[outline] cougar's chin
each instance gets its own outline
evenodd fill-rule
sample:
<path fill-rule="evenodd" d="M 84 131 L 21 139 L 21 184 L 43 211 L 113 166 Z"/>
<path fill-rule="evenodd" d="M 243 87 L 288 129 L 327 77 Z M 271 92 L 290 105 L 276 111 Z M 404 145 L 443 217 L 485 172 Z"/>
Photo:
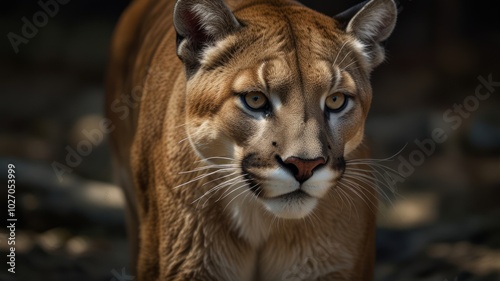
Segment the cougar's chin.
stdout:
<path fill-rule="evenodd" d="M 280 218 L 289 219 L 300 219 L 305 217 L 311 213 L 317 205 L 318 199 L 311 196 L 301 190 L 297 190 L 277 197 L 269 198 L 263 198 L 262 200 L 265 207 L 268 211 Z"/>

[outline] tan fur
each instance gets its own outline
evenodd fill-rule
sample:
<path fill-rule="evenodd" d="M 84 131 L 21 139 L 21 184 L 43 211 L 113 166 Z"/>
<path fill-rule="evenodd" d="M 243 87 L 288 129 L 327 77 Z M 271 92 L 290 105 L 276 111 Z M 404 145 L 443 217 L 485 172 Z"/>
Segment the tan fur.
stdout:
<path fill-rule="evenodd" d="M 310 280 L 372 280 L 374 257 L 376 189 L 362 181 L 357 182 L 358 188 L 347 188 L 339 185 L 341 171 L 336 170 L 337 158 L 354 159 L 366 158 L 368 154 L 362 143 L 364 124 L 371 101 L 369 73 L 376 64 L 363 51 L 354 35 L 343 31 L 335 20 L 287 0 L 254 1 L 250 0 L 228 1 L 228 5 L 238 20 L 245 23 L 244 27 L 203 50 L 200 69 L 187 81 L 183 66 L 176 54 L 175 30 L 172 25 L 174 1 L 135 0 L 122 17 L 113 38 L 107 89 L 108 115 L 116 127 L 112 136 L 121 179 L 129 204 L 129 231 L 131 235 L 134 269 L 139 280 L 220 280 L 243 281 Z M 247 181 L 209 193 L 210 188 L 241 175 L 241 170 L 230 176 L 232 169 L 195 180 L 209 171 L 200 168 L 208 165 L 241 164 L 242 158 L 251 152 L 258 156 L 249 170 L 253 175 L 263 175 L 278 165 L 274 155 L 282 157 L 299 156 L 303 158 L 328 157 L 332 171 L 338 171 L 338 177 L 331 179 L 326 194 L 319 197 L 312 213 L 300 219 L 280 218 L 264 208 L 262 202 L 272 195 L 275 189 L 263 187 L 257 193 L 251 192 Z M 270 99 L 276 107 L 271 119 L 242 109 L 235 94 L 251 90 L 266 91 L 271 88 Z M 353 107 L 344 118 L 325 119 L 321 105 L 332 88 L 345 90 L 355 94 Z M 200 161 L 210 157 L 227 157 L 235 160 L 216 158 Z M 235 48 L 234 54 L 227 54 L 229 48 Z"/>

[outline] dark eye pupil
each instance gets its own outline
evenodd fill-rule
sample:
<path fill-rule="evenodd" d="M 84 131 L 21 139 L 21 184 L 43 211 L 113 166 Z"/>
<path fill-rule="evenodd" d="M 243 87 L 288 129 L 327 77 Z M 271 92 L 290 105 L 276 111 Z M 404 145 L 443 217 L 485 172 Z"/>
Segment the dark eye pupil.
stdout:
<path fill-rule="evenodd" d="M 332 97 L 333 102 L 336 102 L 338 98 L 339 97 L 336 96 Z"/>
<path fill-rule="evenodd" d="M 250 92 L 241 96 L 243 103 L 252 110 L 261 110 L 266 108 L 268 103 L 266 96 L 262 93 L 258 92 Z"/>

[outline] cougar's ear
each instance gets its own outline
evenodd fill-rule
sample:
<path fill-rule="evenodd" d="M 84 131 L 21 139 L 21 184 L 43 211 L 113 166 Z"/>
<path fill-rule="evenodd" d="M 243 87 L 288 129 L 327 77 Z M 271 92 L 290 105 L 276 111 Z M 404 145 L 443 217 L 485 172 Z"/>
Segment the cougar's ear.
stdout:
<path fill-rule="evenodd" d="M 195 72 L 199 66 L 200 55 L 204 48 L 212 45 L 226 36 L 239 28 L 240 24 L 233 14 L 226 5 L 223 0 L 178 0 L 175 6 L 173 19 L 175 28 L 177 33 L 177 54 L 184 64 L 189 75 Z"/>
<path fill-rule="evenodd" d="M 363 44 L 365 54 L 369 59 L 372 68 L 380 64 L 384 59 L 385 53 L 381 43 L 389 37 L 395 27 L 397 16 L 397 8 L 394 0 L 373 0 L 363 2 L 340 14 L 334 17 L 345 31 L 351 34 Z"/>

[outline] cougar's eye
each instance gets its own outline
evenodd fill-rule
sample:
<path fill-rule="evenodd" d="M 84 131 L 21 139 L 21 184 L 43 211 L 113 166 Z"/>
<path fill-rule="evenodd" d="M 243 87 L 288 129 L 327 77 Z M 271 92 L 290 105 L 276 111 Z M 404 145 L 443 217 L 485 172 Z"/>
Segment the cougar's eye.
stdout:
<path fill-rule="evenodd" d="M 242 98 L 245 104 L 249 109 L 254 110 L 259 110 L 267 108 L 268 104 L 268 100 L 266 96 L 261 92 L 255 91 L 251 92 L 250 92 L 243 94 Z"/>
<path fill-rule="evenodd" d="M 327 97 L 325 103 L 328 110 L 334 112 L 339 112 L 344 109 L 347 104 L 348 98 L 346 95 L 340 92 L 337 92 L 332 94 Z"/>

